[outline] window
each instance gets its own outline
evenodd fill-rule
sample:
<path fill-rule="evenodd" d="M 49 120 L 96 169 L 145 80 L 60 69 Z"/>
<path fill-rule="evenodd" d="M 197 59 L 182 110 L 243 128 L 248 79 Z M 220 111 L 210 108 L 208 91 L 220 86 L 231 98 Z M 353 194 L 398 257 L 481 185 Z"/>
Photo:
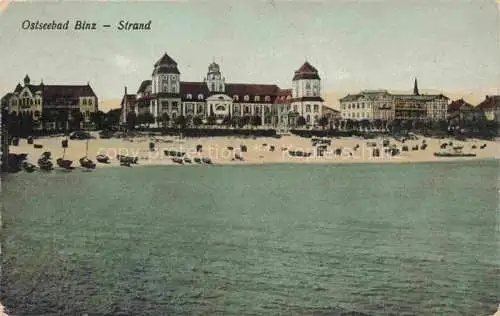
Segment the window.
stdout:
<path fill-rule="evenodd" d="M 83 99 L 82 102 L 83 105 L 86 105 L 86 99 Z"/>
<path fill-rule="evenodd" d="M 165 83 L 164 82 L 162 92 L 167 92 L 168 90 L 168 85 Z"/>
<path fill-rule="evenodd" d="M 189 100 L 193 99 L 192 98 L 192 95 L 191 94 L 187 94 L 186 98 Z"/>
<path fill-rule="evenodd" d="M 362 109 L 366 108 L 365 107 L 365 104 L 363 102 L 362 104 Z"/>
<path fill-rule="evenodd" d="M 306 89 L 310 89 L 311 87 L 310 82 L 306 82 Z"/>
<path fill-rule="evenodd" d="M 247 95 L 244 96 L 244 101 L 249 101 L 249 96 Z"/>
<path fill-rule="evenodd" d="M 311 108 L 310 104 L 307 104 L 306 107 L 306 112 L 311 112 Z"/>
<path fill-rule="evenodd" d="M 244 112 L 245 114 L 249 114 L 250 112 L 250 107 L 249 106 L 245 106 L 244 108 Z"/>
<path fill-rule="evenodd" d="M 215 83 L 212 83 L 211 86 L 211 91 L 215 91 L 216 90 L 215 87 Z"/>
<path fill-rule="evenodd" d="M 270 101 L 270 96 L 265 96 L 265 101 L 268 102 Z"/>
<path fill-rule="evenodd" d="M 314 104 L 314 112 L 316 112 L 316 114 L 319 110 L 319 106 L 316 104 Z"/>
<path fill-rule="evenodd" d="M 178 102 L 174 101 L 172 103 L 172 111 L 176 111 L 180 110 L 178 108 Z"/>
<path fill-rule="evenodd" d="M 238 101 L 239 99 L 238 95 L 234 95 L 233 98 L 233 100 Z"/>
<path fill-rule="evenodd" d="M 198 103 L 197 109 L 197 113 L 203 113 L 204 112 L 203 109 L 203 105 L 199 104 Z"/>
<path fill-rule="evenodd" d="M 198 100 L 203 100 L 203 94 L 198 94 Z"/>
<path fill-rule="evenodd" d="M 348 104 L 348 109 L 351 109 L 351 104 Z"/>
<path fill-rule="evenodd" d="M 255 96 L 254 99 L 255 102 L 259 102 L 260 101 L 260 97 L 259 96 Z"/>
<path fill-rule="evenodd" d="M 226 110 L 224 106 L 222 105 L 217 105 L 216 107 L 216 111 L 225 111 Z"/>
<path fill-rule="evenodd" d="M 298 112 L 297 107 L 297 105 L 293 105 L 293 110 L 294 112 Z"/>
<path fill-rule="evenodd" d="M 91 105 L 93 104 L 93 101 L 91 97 L 88 101 L 88 104 Z"/>
<path fill-rule="evenodd" d="M 357 110 L 358 109 L 360 108 L 360 104 L 358 102 L 356 105 Z"/>
<path fill-rule="evenodd" d="M 177 87 L 174 83 L 174 85 L 172 85 L 171 90 L 172 93 L 176 93 L 177 89 Z"/>
<path fill-rule="evenodd" d="M 311 118 L 310 115 L 307 115 L 306 118 L 306 122 L 309 123 L 310 123 Z"/>

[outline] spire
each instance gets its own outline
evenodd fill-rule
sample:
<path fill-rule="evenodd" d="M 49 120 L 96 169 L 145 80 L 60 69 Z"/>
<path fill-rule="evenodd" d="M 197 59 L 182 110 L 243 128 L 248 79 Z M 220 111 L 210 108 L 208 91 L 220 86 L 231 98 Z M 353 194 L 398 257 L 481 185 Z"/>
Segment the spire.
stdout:
<path fill-rule="evenodd" d="M 417 82 L 417 78 L 415 78 L 414 85 L 414 92 L 413 90 L 414 95 L 419 95 L 418 85 Z"/>
<path fill-rule="evenodd" d="M 24 79 L 25 86 L 26 84 L 27 86 L 30 82 L 30 79 L 28 75 L 26 75 Z"/>

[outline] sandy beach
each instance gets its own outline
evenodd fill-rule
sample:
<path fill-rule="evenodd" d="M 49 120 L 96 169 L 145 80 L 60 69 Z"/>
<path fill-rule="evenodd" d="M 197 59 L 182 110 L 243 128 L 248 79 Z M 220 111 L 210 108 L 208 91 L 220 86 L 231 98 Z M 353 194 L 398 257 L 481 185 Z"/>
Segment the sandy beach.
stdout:
<path fill-rule="evenodd" d="M 310 139 L 291 135 L 278 138 L 248 138 L 226 137 L 186 138 L 159 136 L 151 137 L 147 136 L 130 138 L 92 139 L 88 141 L 88 158 L 93 159 L 99 154 L 106 154 L 111 158 L 109 164 L 99 164 L 99 166 L 119 166 L 116 155 L 123 155 L 139 157 L 138 165 L 170 165 L 175 164 L 170 157 L 165 155 L 164 151 L 178 151 L 186 153 L 185 157 L 209 157 L 214 164 L 254 164 L 277 163 L 403 163 L 460 160 L 487 159 L 498 158 L 500 153 L 500 141 L 469 140 L 463 141 L 419 137 L 415 139 L 402 142 L 392 138 L 384 138 L 390 141 L 390 146 L 400 149 L 400 154 L 393 156 L 385 152 L 382 138 L 372 139 L 365 139 L 353 137 L 341 138 L 333 138 L 323 156 L 319 156 Z M 74 165 L 78 165 L 78 160 L 85 155 L 87 140 L 69 140 L 69 145 L 64 154 L 61 142 L 65 137 L 49 137 L 35 139 L 35 144 L 43 145 L 43 148 L 35 148 L 22 138 L 18 146 L 10 146 L 11 153 L 27 153 L 29 161 L 35 163 L 44 151 L 51 151 L 53 159 L 63 157 L 74 161 Z M 452 142 L 446 151 L 450 151 L 451 147 L 462 146 L 463 153 L 474 153 L 477 157 L 442 158 L 434 156 L 434 152 L 442 151 L 441 144 Z M 289 150 L 313 153 L 308 157 L 295 157 L 289 154 Z M 380 148 L 380 157 L 373 157 L 373 148 Z M 149 145 L 152 141 L 155 145 L 155 150 L 150 152 Z M 246 152 L 241 152 L 241 145 L 248 147 Z M 243 160 L 234 159 L 235 153 L 243 158 Z M 197 152 L 197 145 L 202 145 L 202 152 Z M 428 144 L 425 150 L 420 149 L 423 143 Z M 404 145 L 408 146 L 408 151 L 403 151 Z M 342 149 L 341 154 L 335 149 Z M 418 150 L 412 150 L 418 146 Z"/>

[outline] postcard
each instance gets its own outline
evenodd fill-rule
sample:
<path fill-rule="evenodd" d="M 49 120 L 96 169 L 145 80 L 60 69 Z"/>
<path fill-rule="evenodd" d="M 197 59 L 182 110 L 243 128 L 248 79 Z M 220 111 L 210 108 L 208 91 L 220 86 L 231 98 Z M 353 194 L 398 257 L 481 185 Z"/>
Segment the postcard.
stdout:
<path fill-rule="evenodd" d="M 498 212 L 500 133 L 500 2 L 486 0 L 414 1 L 301 1 L 17 1 L 1 0 L 0 4 L 1 192 L 1 247 L 0 302 L 4 315 L 384 315 L 493 315 L 499 304 Z"/>

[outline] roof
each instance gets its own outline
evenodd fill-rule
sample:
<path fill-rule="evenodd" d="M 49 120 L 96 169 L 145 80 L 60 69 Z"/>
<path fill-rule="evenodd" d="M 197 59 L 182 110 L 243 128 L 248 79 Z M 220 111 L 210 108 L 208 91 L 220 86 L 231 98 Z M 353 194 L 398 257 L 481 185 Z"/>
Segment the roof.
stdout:
<path fill-rule="evenodd" d="M 283 104 L 290 103 L 292 93 L 292 89 L 279 89 L 275 100 L 274 103 L 279 104 Z"/>
<path fill-rule="evenodd" d="M 448 106 L 448 107 L 447 111 L 450 112 L 463 110 L 474 109 L 474 107 L 473 106 L 462 99 L 461 99 L 451 102 Z"/>
<path fill-rule="evenodd" d="M 431 101 L 435 99 L 449 99 L 449 98 L 441 94 L 437 95 L 433 95 L 429 94 L 430 95 L 422 94 L 418 95 L 402 94 L 391 94 L 398 100 L 403 100 L 422 101 Z"/>
<path fill-rule="evenodd" d="M 151 86 L 152 82 L 151 80 L 144 80 L 141 84 L 137 92 L 137 94 L 140 94 L 145 92 L 147 88 Z"/>
<path fill-rule="evenodd" d="M 166 52 L 165 53 L 154 65 L 156 67 L 160 65 L 174 65 L 176 66 L 177 64 Z"/>
<path fill-rule="evenodd" d="M 180 91 L 181 97 L 183 101 L 197 101 L 198 99 L 198 95 L 201 94 L 203 95 L 203 100 L 204 100 L 209 96 L 210 92 L 208 89 L 207 84 L 204 82 L 180 82 Z M 191 94 L 192 98 L 193 99 L 187 99 L 187 94 Z"/>
<path fill-rule="evenodd" d="M 265 97 L 268 96 L 272 99 L 266 102 L 273 102 L 277 94 L 280 90 L 277 85 L 265 84 L 225 84 L 225 94 L 226 94 L 232 97 L 236 95 L 238 96 L 238 100 L 233 100 L 237 103 L 239 102 L 248 103 L 258 103 L 263 102 Z M 259 101 L 255 101 L 255 96 L 259 96 L 259 98 L 263 98 Z M 244 100 L 244 96 L 249 96 L 249 100 L 247 101 Z"/>
<path fill-rule="evenodd" d="M 295 70 L 295 74 L 292 80 L 295 81 L 295 80 L 306 79 L 316 79 L 320 80 L 320 78 L 318 74 L 318 70 L 308 62 L 306 61 L 296 72 Z"/>
<path fill-rule="evenodd" d="M 495 95 L 491 96 L 486 96 L 485 100 L 480 103 L 477 107 L 484 110 L 487 109 L 499 108 L 500 106 L 500 95 Z"/>
<path fill-rule="evenodd" d="M 374 100 L 378 97 L 383 95 L 384 96 L 390 96 L 391 94 L 386 90 L 364 90 L 357 94 L 349 94 L 346 96 L 340 99 L 341 102 L 347 102 L 356 101 L 361 98 L 366 98 L 372 100 Z"/>

